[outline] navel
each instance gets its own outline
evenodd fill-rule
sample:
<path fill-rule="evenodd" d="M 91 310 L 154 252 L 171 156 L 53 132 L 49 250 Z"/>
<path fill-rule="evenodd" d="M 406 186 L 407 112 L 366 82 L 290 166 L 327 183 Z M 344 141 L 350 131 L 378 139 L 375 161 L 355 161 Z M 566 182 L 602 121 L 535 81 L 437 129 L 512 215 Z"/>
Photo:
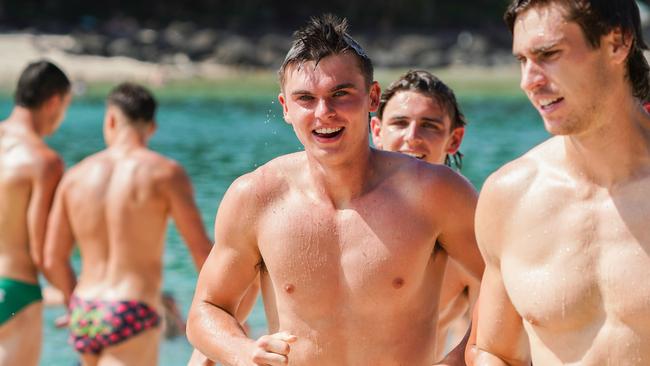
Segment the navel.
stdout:
<path fill-rule="evenodd" d="M 399 289 L 399 288 L 403 287 L 404 283 L 404 279 L 400 277 L 397 277 L 393 279 L 392 284 L 395 289 Z"/>
<path fill-rule="evenodd" d="M 284 291 L 289 294 L 293 293 L 295 290 L 295 286 L 292 284 L 286 284 L 284 287 Z"/>

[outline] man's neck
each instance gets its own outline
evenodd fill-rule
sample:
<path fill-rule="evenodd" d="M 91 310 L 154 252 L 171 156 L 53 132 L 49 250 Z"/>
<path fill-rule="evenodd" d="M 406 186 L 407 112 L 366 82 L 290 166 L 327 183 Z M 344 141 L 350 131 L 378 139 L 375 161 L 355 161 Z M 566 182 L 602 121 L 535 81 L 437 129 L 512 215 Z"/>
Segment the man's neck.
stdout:
<path fill-rule="evenodd" d="M 131 128 L 125 127 L 118 131 L 109 146 L 110 150 L 118 152 L 126 152 L 147 147 L 147 141 L 143 133 L 139 132 L 135 128 Z"/>
<path fill-rule="evenodd" d="M 310 190 L 320 199 L 331 202 L 332 206 L 337 209 L 347 208 L 353 200 L 364 195 L 372 184 L 371 180 L 373 175 L 372 163 L 374 156 L 373 151 L 368 147 L 355 154 L 353 159 L 337 162 L 319 160 L 313 157 L 307 157 L 309 167 L 308 174 L 308 180 L 312 183 Z"/>
<path fill-rule="evenodd" d="M 34 111 L 24 107 L 16 106 L 12 111 L 9 117 L 5 121 L 6 124 L 12 126 L 12 128 L 18 129 L 25 132 L 43 137 L 45 133 L 42 123 Z"/>
<path fill-rule="evenodd" d="M 587 180 L 604 187 L 609 187 L 626 182 L 631 179 L 646 167 L 650 166 L 650 117 L 637 100 L 629 100 L 626 105 L 621 104 L 615 113 L 603 114 L 596 128 L 578 135 L 564 137 L 566 156 L 568 161 L 576 174 Z"/>

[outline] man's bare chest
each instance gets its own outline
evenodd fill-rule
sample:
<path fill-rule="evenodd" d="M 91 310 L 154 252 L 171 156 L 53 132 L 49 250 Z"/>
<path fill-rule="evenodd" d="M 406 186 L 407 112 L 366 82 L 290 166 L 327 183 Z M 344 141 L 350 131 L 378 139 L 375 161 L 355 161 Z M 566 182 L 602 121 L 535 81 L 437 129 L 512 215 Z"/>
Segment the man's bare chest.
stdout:
<path fill-rule="evenodd" d="M 507 231 L 502 259 L 502 273 L 507 290 L 515 306 L 524 319 L 535 325 L 564 328 L 579 328 L 606 316 L 616 318 L 623 322 L 634 321 L 650 325 L 650 283 L 642 279 L 650 277 L 650 226 L 646 221 L 650 214 L 650 200 L 637 196 L 635 189 L 613 195 L 603 191 L 584 199 L 574 199 L 566 196 L 557 200 L 546 198 L 546 203 L 538 202 L 529 206 L 537 209 L 521 209 L 515 223 Z"/>
<path fill-rule="evenodd" d="M 295 296 L 313 296 L 316 292 L 337 297 L 347 293 L 364 296 L 383 297 L 387 294 L 414 291 L 431 270 L 437 233 L 430 218 L 419 216 L 407 205 L 398 203 L 381 206 L 363 206 L 337 210 L 316 205 L 289 203 L 275 206 L 262 220 L 258 233 L 258 244 L 264 264 L 276 287 Z"/>

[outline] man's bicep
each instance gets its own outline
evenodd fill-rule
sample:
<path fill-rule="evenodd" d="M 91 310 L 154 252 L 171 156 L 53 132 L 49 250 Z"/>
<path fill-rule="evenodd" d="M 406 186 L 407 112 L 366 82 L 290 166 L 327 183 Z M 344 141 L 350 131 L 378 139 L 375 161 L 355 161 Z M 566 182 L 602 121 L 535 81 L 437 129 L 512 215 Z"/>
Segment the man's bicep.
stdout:
<path fill-rule="evenodd" d="M 259 270 L 259 260 L 231 246 L 226 246 L 214 245 L 200 272 L 196 288 L 195 301 L 209 303 L 218 307 L 235 316 L 237 309 L 247 290 L 255 279 Z"/>
<path fill-rule="evenodd" d="M 34 261 L 38 264 L 42 264 L 42 253 L 45 240 L 47 225 L 47 221 L 57 186 L 63 174 L 63 162 L 57 157 L 44 162 L 35 168 L 32 185 L 32 193 L 30 199 L 27 216 L 28 222 L 27 221 L 30 240 L 30 249 Z"/>
<path fill-rule="evenodd" d="M 530 365 L 530 358 L 528 340 L 521 318 L 511 302 L 504 285 L 500 269 L 493 263 L 488 263 L 481 285 L 480 298 L 478 305 L 477 344 L 479 352 L 484 352 L 497 357 L 511 365 Z"/>
<path fill-rule="evenodd" d="M 261 259 L 256 240 L 256 206 L 247 193 L 236 188 L 231 187 L 222 200 L 215 221 L 215 242 L 207 259 L 201 270 L 197 287 L 197 300 L 211 303 L 220 307 L 234 316 L 237 308 L 250 285 L 256 278 L 260 268 Z"/>
<path fill-rule="evenodd" d="M 168 189 L 171 214 L 177 228 L 189 249 L 196 264 L 200 269 L 208 254 L 211 247 L 211 243 L 206 231 L 198 208 L 195 203 L 194 196 L 190 180 L 183 170 L 179 168 Z"/>
<path fill-rule="evenodd" d="M 72 250 L 74 243 L 74 239 L 69 219 L 65 205 L 65 190 L 63 186 L 57 191 L 54 198 L 54 202 L 48 218 L 48 226 L 45 238 L 44 253 L 45 262 L 52 260 L 57 260 L 68 259 Z"/>
<path fill-rule="evenodd" d="M 459 186 L 459 192 L 453 192 L 453 194 L 448 196 L 448 209 L 440 213 L 443 217 L 442 221 L 444 224 L 439 238 L 440 242 L 449 255 L 465 270 L 479 282 L 485 266 L 477 245 L 474 226 L 474 217 L 476 205 L 476 194 L 471 187 L 466 187 L 461 192 Z"/>

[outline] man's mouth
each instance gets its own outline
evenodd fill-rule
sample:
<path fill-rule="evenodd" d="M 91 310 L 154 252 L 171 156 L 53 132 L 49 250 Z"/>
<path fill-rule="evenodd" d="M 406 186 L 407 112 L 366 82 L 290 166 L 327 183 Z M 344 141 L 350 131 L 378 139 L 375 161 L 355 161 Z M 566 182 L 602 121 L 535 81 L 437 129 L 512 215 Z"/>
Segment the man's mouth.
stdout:
<path fill-rule="evenodd" d="M 557 98 L 543 98 L 538 100 L 541 109 L 545 110 L 550 108 L 562 101 L 565 99 L 563 97 L 559 97 Z"/>
<path fill-rule="evenodd" d="M 331 128 L 320 128 L 313 131 L 311 132 L 318 137 L 323 138 L 332 138 L 336 137 L 341 134 L 344 129 L 343 127 L 335 127 Z"/>
<path fill-rule="evenodd" d="M 424 159 L 426 155 L 422 153 L 418 153 L 405 151 L 402 151 L 402 153 L 418 159 Z"/>

